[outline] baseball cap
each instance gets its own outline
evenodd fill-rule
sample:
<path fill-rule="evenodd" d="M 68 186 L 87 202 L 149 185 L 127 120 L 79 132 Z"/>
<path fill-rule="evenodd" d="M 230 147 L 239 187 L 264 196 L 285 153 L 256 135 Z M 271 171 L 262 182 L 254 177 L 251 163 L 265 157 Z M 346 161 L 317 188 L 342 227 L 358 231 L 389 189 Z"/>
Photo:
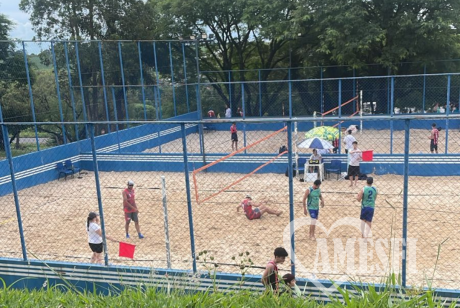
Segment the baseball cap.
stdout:
<path fill-rule="evenodd" d="M 245 198 L 247 198 L 252 199 L 252 198 L 248 193 Z"/>
<path fill-rule="evenodd" d="M 134 182 L 132 180 L 128 180 L 128 183 L 126 184 L 130 185 L 134 185 Z"/>

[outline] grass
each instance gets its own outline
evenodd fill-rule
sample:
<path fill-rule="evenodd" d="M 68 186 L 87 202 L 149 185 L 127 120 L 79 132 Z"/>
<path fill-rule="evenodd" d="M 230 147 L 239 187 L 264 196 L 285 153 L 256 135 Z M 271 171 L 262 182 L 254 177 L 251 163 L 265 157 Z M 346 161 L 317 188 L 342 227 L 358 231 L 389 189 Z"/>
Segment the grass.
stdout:
<path fill-rule="evenodd" d="M 331 302 L 327 303 L 317 302 L 307 295 L 303 298 L 293 298 L 286 294 L 279 296 L 274 296 L 270 293 L 261 294 L 248 291 L 241 291 L 228 293 L 216 292 L 205 292 L 189 293 L 179 290 L 172 291 L 167 289 L 147 288 L 138 287 L 129 288 L 107 295 L 103 295 L 87 291 L 79 291 L 68 283 L 50 287 L 45 286 L 41 289 L 33 291 L 13 289 L 3 284 L 3 288 L 0 288 L 0 307 L 19 307 L 23 308 L 30 307 L 313 307 L 428 307 L 445 307 L 442 301 L 436 299 L 431 291 L 426 291 L 407 298 L 402 297 L 403 291 L 392 287 L 397 281 L 394 275 L 388 278 L 386 289 L 377 292 L 376 288 L 371 286 L 366 290 L 356 286 L 353 293 L 348 290 L 338 288 L 344 299 L 330 298 Z M 455 307 L 455 303 L 451 303 L 448 307 Z"/>
<path fill-rule="evenodd" d="M 14 157 L 30 153 L 35 152 L 37 151 L 36 144 L 34 143 L 24 143 L 20 144 L 20 148 L 15 148 L 14 142 L 12 145 L 11 143 L 11 148 L 12 156 Z M 53 146 L 50 145 L 45 144 L 47 143 L 42 143 L 41 145 L 40 143 L 40 149 L 42 150 Z M 6 158 L 6 156 L 5 151 L 0 151 L 0 160 Z"/>

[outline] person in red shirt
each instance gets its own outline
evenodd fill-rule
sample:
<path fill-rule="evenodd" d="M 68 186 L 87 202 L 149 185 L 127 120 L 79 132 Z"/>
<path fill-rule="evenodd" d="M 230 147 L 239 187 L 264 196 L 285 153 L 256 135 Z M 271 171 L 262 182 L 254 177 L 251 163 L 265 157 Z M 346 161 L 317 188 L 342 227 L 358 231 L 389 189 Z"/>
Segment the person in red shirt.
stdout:
<path fill-rule="evenodd" d="M 277 211 L 270 208 L 262 204 L 259 204 L 252 202 L 252 199 L 250 195 L 246 195 L 245 199 L 243 199 L 241 203 L 237 206 L 237 211 L 238 213 L 241 207 L 243 209 L 246 216 L 249 220 L 258 219 L 260 219 L 263 214 L 266 213 L 279 216 L 284 212 L 282 211 Z"/>
<path fill-rule="evenodd" d="M 230 128 L 231 134 L 232 147 L 232 151 L 237 151 L 238 149 L 238 139 L 236 123 L 234 122 L 233 122 Z"/>
<path fill-rule="evenodd" d="M 125 215 L 125 222 L 126 238 L 130 238 L 129 231 L 129 227 L 131 220 L 134 221 L 136 230 L 137 230 L 139 238 L 142 239 L 145 237 L 141 234 L 138 218 L 138 209 L 135 200 L 134 182 L 132 180 L 128 180 L 128 187 L 122 191 L 123 201 L 123 207 Z"/>
<path fill-rule="evenodd" d="M 431 140 L 430 143 L 430 149 L 431 153 L 436 152 L 437 155 L 438 153 L 438 145 L 439 131 L 436 127 L 436 123 L 433 123 L 432 126 L 431 134 L 429 138 Z"/>

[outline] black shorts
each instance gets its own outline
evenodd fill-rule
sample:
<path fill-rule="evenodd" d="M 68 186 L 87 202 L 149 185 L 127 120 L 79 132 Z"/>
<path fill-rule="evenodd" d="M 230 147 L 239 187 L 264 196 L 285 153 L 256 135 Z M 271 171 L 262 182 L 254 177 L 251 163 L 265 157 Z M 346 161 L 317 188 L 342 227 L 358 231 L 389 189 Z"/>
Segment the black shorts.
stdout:
<path fill-rule="evenodd" d="M 350 178 L 352 175 L 354 179 L 354 175 L 355 176 L 359 177 L 360 171 L 360 166 L 352 166 L 350 165 L 348 169 L 348 175 Z"/>
<path fill-rule="evenodd" d="M 434 143 L 434 141 L 432 138 L 430 145 L 430 151 L 434 151 L 438 149 L 438 145 Z"/>
<path fill-rule="evenodd" d="M 89 243 L 89 245 L 92 251 L 98 253 L 102 253 L 103 251 L 103 243 L 95 244 L 93 243 Z"/>
<path fill-rule="evenodd" d="M 138 213 L 136 212 L 125 212 L 125 218 L 126 222 L 130 222 L 131 220 L 135 222 L 138 222 Z"/>
<path fill-rule="evenodd" d="M 234 141 L 238 141 L 238 137 L 237 133 L 232 133 L 231 136 L 231 140 Z"/>
<path fill-rule="evenodd" d="M 348 154 L 348 149 L 345 149 L 345 154 Z"/>

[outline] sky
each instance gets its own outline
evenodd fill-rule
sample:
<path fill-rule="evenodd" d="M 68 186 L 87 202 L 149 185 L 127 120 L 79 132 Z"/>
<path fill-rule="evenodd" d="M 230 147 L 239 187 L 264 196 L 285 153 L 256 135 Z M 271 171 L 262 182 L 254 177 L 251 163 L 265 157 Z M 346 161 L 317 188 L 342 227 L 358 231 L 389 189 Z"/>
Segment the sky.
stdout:
<path fill-rule="evenodd" d="M 0 0 L 0 14 L 6 15 L 8 19 L 13 21 L 15 23 L 9 37 L 24 40 L 30 40 L 37 34 L 32 30 L 32 26 L 29 20 L 29 14 L 25 13 L 19 9 L 20 0 Z"/>

